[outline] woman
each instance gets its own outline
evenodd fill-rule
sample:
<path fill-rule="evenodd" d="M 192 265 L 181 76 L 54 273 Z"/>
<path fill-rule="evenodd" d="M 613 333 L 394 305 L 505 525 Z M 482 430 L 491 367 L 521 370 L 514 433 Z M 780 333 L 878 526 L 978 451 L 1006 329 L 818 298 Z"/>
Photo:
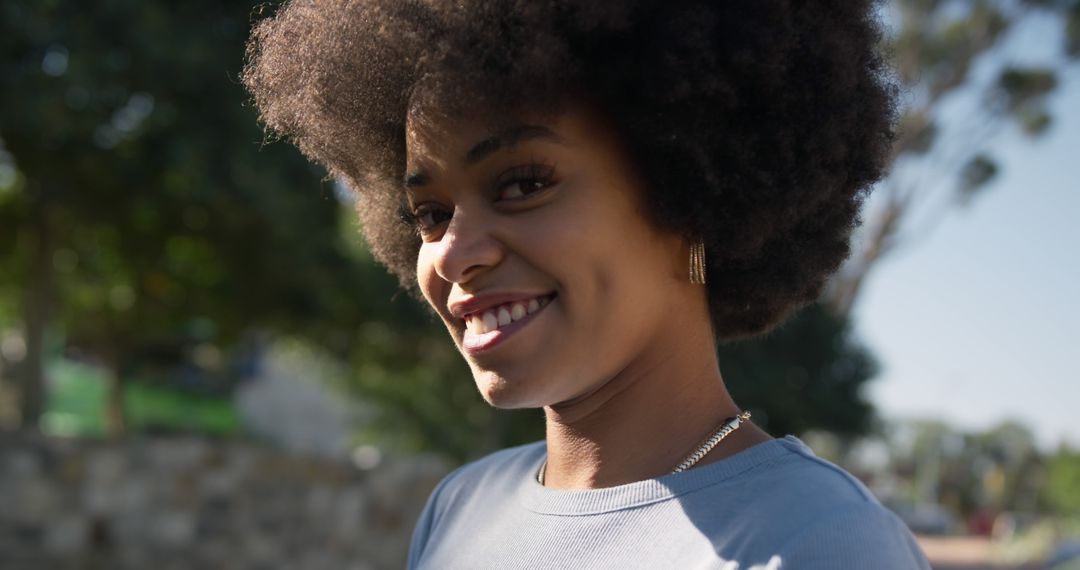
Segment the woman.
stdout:
<path fill-rule="evenodd" d="M 929 568 L 909 532 L 850 475 L 813 455 L 795 436 L 775 440 L 755 425 L 730 397 L 716 361 L 715 344 L 764 334 L 819 295 L 825 281 L 849 253 L 848 240 L 863 199 L 885 166 L 894 106 L 882 63 L 872 50 L 879 37 L 869 2 L 854 0 L 784 0 L 575 2 L 398 0 L 347 2 L 294 0 L 254 29 L 244 79 L 269 130 L 287 138 L 358 193 L 364 233 L 374 254 L 440 317 L 468 363 L 483 397 L 496 408 L 544 408 L 547 440 L 498 452 L 450 473 L 435 489 L 414 532 L 408 565 L 415 568 Z"/>

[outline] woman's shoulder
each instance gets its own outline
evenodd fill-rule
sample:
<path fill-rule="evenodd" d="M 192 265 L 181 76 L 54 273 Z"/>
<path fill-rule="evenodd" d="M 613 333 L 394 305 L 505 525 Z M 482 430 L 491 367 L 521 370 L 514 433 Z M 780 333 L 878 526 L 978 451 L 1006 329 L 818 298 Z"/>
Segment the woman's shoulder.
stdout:
<path fill-rule="evenodd" d="M 711 494 L 713 499 L 723 498 L 730 508 L 745 509 L 745 513 L 757 513 L 777 527 L 787 527 L 792 535 L 803 533 L 808 528 L 819 526 L 824 522 L 857 524 L 861 521 L 874 520 L 891 527 L 900 520 L 877 500 L 874 494 L 858 479 L 839 466 L 818 456 L 798 438 L 790 435 L 765 444 L 777 447 L 780 451 L 773 454 L 771 460 L 761 462 L 719 485 Z M 696 501 L 683 501 L 689 505 Z"/>
<path fill-rule="evenodd" d="M 787 452 L 781 460 L 772 465 L 774 472 L 770 475 L 777 483 L 781 480 L 787 484 L 781 486 L 790 492 L 798 494 L 806 494 L 808 498 L 819 497 L 834 504 L 838 501 L 858 503 L 879 504 L 871 491 L 858 479 L 841 467 L 816 455 L 811 448 L 795 436 L 789 435 L 773 441 Z"/>
<path fill-rule="evenodd" d="M 781 449 L 770 461 L 763 462 L 696 499 L 684 498 L 682 505 L 689 517 L 701 527 L 710 525 L 711 515 L 722 502 L 724 511 L 740 519 L 738 535 L 753 549 L 765 543 L 770 551 L 784 560 L 797 561 L 800 568 L 929 568 L 925 558 L 910 532 L 897 516 L 881 504 L 865 485 L 844 469 L 818 456 L 797 437 L 787 436 L 768 443 Z M 714 530 L 719 535 L 731 536 L 731 527 L 719 523 Z"/>

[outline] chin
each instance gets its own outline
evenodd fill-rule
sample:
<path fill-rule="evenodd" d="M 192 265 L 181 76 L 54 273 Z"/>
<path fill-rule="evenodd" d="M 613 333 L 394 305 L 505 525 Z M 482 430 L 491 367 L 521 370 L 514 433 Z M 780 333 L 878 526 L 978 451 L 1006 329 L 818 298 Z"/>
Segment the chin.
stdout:
<path fill-rule="evenodd" d="M 486 402 L 497 409 L 507 409 L 540 408 L 545 405 L 537 396 L 535 389 L 531 389 L 531 382 L 523 378 L 509 379 L 495 372 L 474 370 L 474 376 L 478 390 Z"/>

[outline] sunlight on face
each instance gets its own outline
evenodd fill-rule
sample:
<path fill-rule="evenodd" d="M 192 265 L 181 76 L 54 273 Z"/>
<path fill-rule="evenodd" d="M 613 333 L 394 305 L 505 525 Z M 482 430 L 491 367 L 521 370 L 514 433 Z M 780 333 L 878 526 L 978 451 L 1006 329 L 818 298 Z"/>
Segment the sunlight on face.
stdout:
<path fill-rule="evenodd" d="M 478 121 L 409 122 L 406 185 L 411 211 L 424 239 L 417 261 L 418 282 L 426 299 L 439 314 L 472 370 L 481 395 L 492 405 L 504 408 L 539 407 L 571 400 L 596 390 L 679 325 L 667 302 L 686 286 L 683 238 L 658 229 L 646 219 L 641 184 L 610 131 L 585 110 L 569 110 L 549 121 L 522 119 L 493 130 Z"/>

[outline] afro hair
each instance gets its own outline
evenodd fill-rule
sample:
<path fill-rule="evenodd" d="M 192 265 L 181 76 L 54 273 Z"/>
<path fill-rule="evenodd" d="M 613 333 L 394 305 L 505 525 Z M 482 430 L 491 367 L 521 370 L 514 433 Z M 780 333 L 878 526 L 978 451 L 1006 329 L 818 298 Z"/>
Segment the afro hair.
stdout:
<path fill-rule="evenodd" d="M 575 95 L 586 96 L 607 114 L 644 176 L 653 223 L 705 243 L 710 314 L 718 342 L 747 338 L 769 331 L 803 305 L 817 300 L 828 278 L 850 253 L 850 234 L 861 223 L 860 206 L 886 168 L 896 115 L 895 88 L 878 49 L 881 35 L 873 0 L 735 0 L 721 1 L 639 0 L 352 0 L 292 0 L 253 28 L 242 78 L 269 132 L 290 141 L 355 192 L 364 235 L 374 256 L 416 294 L 417 232 L 400 215 L 404 193 L 406 118 L 418 108 L 451 115 L 482 107 L 488 117 L 524 111 L 555 111 Z"/>

